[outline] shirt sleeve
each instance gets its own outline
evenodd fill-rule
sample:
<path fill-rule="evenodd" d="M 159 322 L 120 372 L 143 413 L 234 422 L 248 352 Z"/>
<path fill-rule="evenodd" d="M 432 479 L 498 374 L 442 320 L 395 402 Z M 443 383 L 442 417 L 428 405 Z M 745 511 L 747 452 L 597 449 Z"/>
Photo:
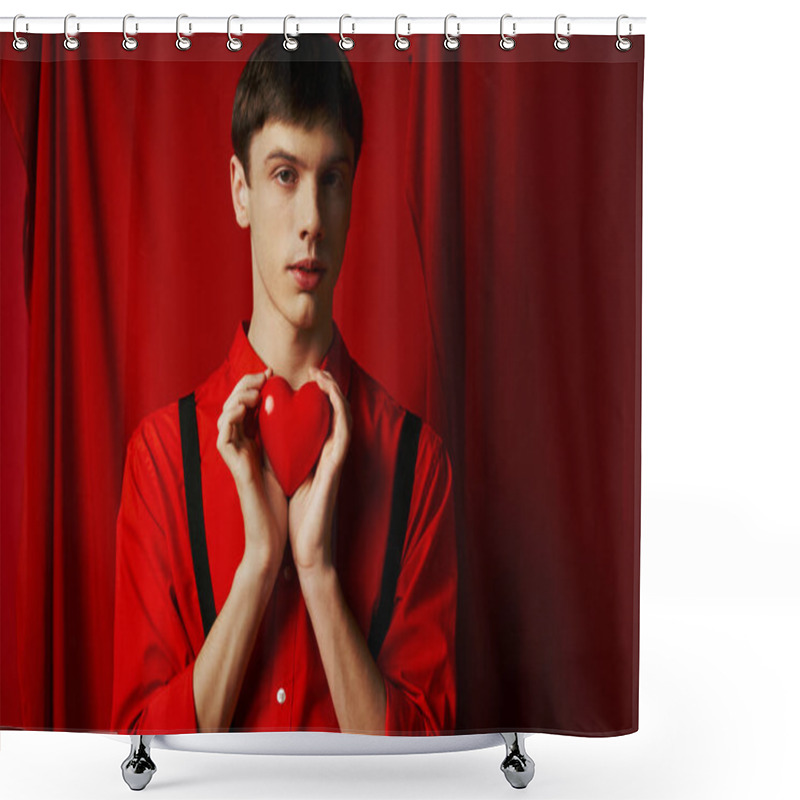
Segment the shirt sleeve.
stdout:
<path fill-rule="evenodd" d="M 378 658 L 378 666 L 383 676 L 386 693 L 385 734 L 390 735 L 426 734 L 435 736 L 455 729 L 456 690 L 455 669 L 455 635 L 457 588 L 457 560 L 451 464 L 440 438 L 425 424 L 420 437 L 407 533 L 391 622 Z"/>
<path fill-rule="evenodd" d="M 155 466 L 153 452 L 140 425 L 128 445 L 116 534 L 116 584 L 114 630 L 114 668 L 111 729 L 119 733 L 193 733 L 198 731 L 193 694 L 193 672 L 195 655 L 179 609 L 166 533 L 170 492 Z"/>

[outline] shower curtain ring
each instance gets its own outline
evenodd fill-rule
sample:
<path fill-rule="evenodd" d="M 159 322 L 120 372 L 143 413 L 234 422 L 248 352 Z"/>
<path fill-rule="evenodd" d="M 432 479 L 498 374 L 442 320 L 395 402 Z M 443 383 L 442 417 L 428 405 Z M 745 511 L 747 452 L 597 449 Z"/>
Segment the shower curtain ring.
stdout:
<path fill-rule="evenodd" d="M 409 19 L 406 15 L 402 14 L 395 17 L 395 40 L 394 45 L 397 50 L 407 50 L 410 46 L 410 42 L 408 38 L 404 37 L 399 34 L 399 19 Z M 407 23 L 408 31 L 407 36 L 410 36 L 411 32 L 411 27 L 410 22 Z"/>
<path fill-rule="evenodd" d="M 191 46 L 191 40 L 188 38 L 182 35 L 180 28 L 181 20 L 189 17 L 187 14 L 179 14 L 176 20 L 176 35 L 177 33 L 176 46 L 178 49 L 183 51 L 188 50 Z M 192 30 L 192 26 L 190 21 L 189 26 L 189 34 Z"/>
<path fill-rule="evenodd" d="M 345 19 L 353 19 L 351 15 L 345 14 L 340 17 L 339 28 L 339 32 L 340 38 L 339 45 L 342 50 L 351 50 L 354 46 L 354 41 L 352 38 L 344 36 L 343 31 L 343 24 Z M 355 23 L 352 23 L 352 33 L 355 33 Z"/>
<path fill-rule="evenodd" d="M 560 51 L 563 51 L 568 49 L 570 45 L 569 39 L 560 36 L 558 29 L 560 19 L 566 19 L 568 15 L 562 14 L 558 14 L 555 19 L 554 29 L 555 35 L 554 48 Z M 570 36 L 570 23 L 567 21 L 567 36 Z"/>
<path fill-rule="evenodd" d="M 17 30 L 17 20 L 27 18 L 23 15 L 19 14 L 14 17 L 12 26 L 13 38 L 13 48 L 18 51 L 23 51 L 27 49 L 29 45 L 28 40 L 18 35 Z M 27 32 L 28 26 L 26 22 L 25 27 Z"/>
<path fill-rule="evenodd" d="M 454 36 L 448 33 L 448 23 L 451 18 L 457 18 L 457 14 L 449 14 L 445 17 L 444 26 L 444 32 L 445 36 L 444 43 L 444 47 L 449 50 L 455 50 L 459 48 L 460 24 L 458 20 L 456 24 L 456 35 Z"/>
<path fill-rule="evenodd" d="M 290 19 L 298 19 L 289 14 L 283 18 L 283 50 L 296 50 L 301 45 L 294 37 L 290 36 L 286 29 Z M 300 32 L 300 25 L 296 24 L 295 36 Z"/>
<path fill-rule="evenodd" d="M 76 50 L 79 46 L 79 42 L 77 38 L 70 35 L 68 29 L 69 19 L 76 18 L 76 14 L 69 14 L 65 16 L 64 25 L 64 34 L 65 38 L 63 44 L 64 48 L 71 51 Z M 79 23 L 76 23 L 76 32 L 80 30 Z"/>
<path fill-rule="evenodd" d="M 506 19 L 514 17 L 512 14 L 505 14 L 501 17 L 500 24 L 500 47 L 504 50 L 512 50 L 515 46 L 515 41 L 513 37 L 516 35 L 516 23 L 512 21 L 512 32 L 510 37 L 504 33 L 504 23 Z"/>
<path fill-rule="evenodd" d="M 283 47 L 288 51 L 293 51 L 297 49 L 299 45 L 298 39 L 289 36 L 287 31 L 288 21 L 297 19 L 291 15 L 287 15 L 284 19 L 283 31 L 284 37 Z M 299 33 L 299 25 L 297 25 L 296 34 Z"/>
<path fill-rule="evenodd" d="M 130 51 L 135 50 L 138 45 L 138 40 L 134 37 L 129 36 L 127 33 L 127 21 L 130 19 L 135 19 L 134 15 L 128 14 L 124 16 L 122 24 L 122 31 L 123 35 L 122 46 L 125 50 Z M 138 23 L 134 23 L 134 29 L 138 32 Z"/>
<path fill-rule="evenodd" d="M 620 24 L 622 19 L 629 19 L 628 15 L 621 15 L 617 18 L 616 29 L 617 40 L 615 45 L 618 50 L 622 52 L 626 52 L 631 49 L 632 43 L 630 39 L 622 37 L 620 33 Z M 632 25 L 628 22 L 628 30 L 629 36 L 632 32 Z"/>
<path fill-rule="evenodd" d="M 228 17 L 227 30 L 228 40 L 226 44 L 228 50 L 232 52 L 238 52 L 242 47 L 242 40 L 233 36 L 231 32 L 231 22 L 235 19 L 239 19 L 238 15 L 232 15 Z M 242 27 L 240 24 L 240 32 L 242 31 Z"/>

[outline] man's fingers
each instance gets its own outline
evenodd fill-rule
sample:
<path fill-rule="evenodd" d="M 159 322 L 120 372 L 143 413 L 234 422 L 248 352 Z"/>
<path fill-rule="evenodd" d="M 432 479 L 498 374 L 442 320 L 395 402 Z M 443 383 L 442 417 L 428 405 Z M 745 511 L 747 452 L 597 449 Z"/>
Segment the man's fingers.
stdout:
<path fill-rule="evenodd" d="M 225 432 L 225 441 L 232 440 L 232 429 L 233 425 L 243 420 L 247 412 L 247 408 L 244 404 L 241 403 L 228 409 L 221 414 L 218 420 L 218 429 L 221 435 Z"/>
<path fill-rule="evenodd" d="M 338 384 L 329 371 L 324 371 L 316 370 L 315 375 L 318 384 L 328 395 L 335 412 L 335 418 L 340 417 L 344 420 L 349 418 L 346 402 L 343 394 Z"/>
<path fill-rule="evenodd" d="M 337 464 L 341 464 L 343 461 L 349 446 L 350 434 L 349 422 L 346 417 L 346 413 L 343 411 L 335 417 L 334 428 L 332 434 L 332 443 L 334 459 Z"/>
<path fill-rule="evenodd" d="M 223 408 L 229 404 L 233 399 L 238 397 L 243 393 L 248 393 L 252 391 L 259 392 L 268 376 L 265 372 L 259 372 L 245 375 L 237 382 L 230 394 Z M 270 374 L 272 370 L 267 370 Z"/>
<path fill-rule="evenodd" d="M 246 374 L 239 380 L 233 390 L 232 394 L 242 389 L 259 388 L 267 378 L 265 372 L 257 372 L 259 373 Z"/>
<path fill-rule="evenodd" d="M 309 373 L 311 377 L 326 394 L 330 394 L 334 389 L 338 389 L 338 385 L 330 372 L 320 370 L 315 367 L 311 367 Z"/>
<path fill-rule="evenodd" d="M 253 373 L 244 375 L 236 384 L 230 395 L 225 402 L 217 422 L 218 430 L 217 448 L 220 453 L 230 453 L 239 449 L 246 438 L 244 431 L 244 423 L 247 413 L 258 405 L 261 390 L 264 384 L 273 374 L 273 370 L 267 366 L 264 372 Z"/>
<path fill-rule="evenodd" d="M 242 388 L 233 392 L 224 403 L 223 408 L 223 412 L 228 410 L 238 404 L 243 403 L 249 407 L 253 407 L 257 404 L 260 393 L 260 388 Z"/>
<path fill-rule="evenodd" d="M 349 434 L 352 424 L 352 420 L 346 400 L 332 375 L 328 372 L 312 368 L 311 374 L 322 390 L 326 393 L 333 408 L 333 422 L 330 442 L 337 461 L 342 458 L 349 444 Z"/>

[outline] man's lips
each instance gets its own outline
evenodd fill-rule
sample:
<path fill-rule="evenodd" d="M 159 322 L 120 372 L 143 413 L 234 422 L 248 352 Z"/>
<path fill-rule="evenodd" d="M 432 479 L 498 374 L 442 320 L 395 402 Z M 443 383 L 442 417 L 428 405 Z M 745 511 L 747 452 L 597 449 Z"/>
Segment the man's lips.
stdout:
<path fill-rule="evenodd" d="M 287 267 L 293 276 L 298 287 L 303 291 L 313 291 L 320 283 L 327 269 L 316 259 L 305 259 Z"/>
<path fill-rule="evenodd" d="M 293 264 L 288 267 L 289 270 L 302 270 L 308 272 L 315 271 L 324 272 L 325 268 L 322 263 L 322 262 L 317 259 L 304 259 Z"/>

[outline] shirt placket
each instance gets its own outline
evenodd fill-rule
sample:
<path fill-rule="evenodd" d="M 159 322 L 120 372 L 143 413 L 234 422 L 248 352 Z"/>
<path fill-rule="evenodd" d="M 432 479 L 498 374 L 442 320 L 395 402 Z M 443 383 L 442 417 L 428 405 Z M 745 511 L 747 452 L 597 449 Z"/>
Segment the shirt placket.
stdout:
<path fill-rule="evenodd" d="M 275 585 L 279 629 L 286 632 L 287 638 L 276 654 L 276 669 L 272 671 L 273 679 L 267 702 L 274 712 L 273 717 L 276 721 L 276 727 L 290 730 L 293 713 L 295 689 L 294 672 L 295 652 L 297 647 L 295 617 L 296 616 L 298 583 L 289 545 L 287 542 L 286 552 Z"/>

